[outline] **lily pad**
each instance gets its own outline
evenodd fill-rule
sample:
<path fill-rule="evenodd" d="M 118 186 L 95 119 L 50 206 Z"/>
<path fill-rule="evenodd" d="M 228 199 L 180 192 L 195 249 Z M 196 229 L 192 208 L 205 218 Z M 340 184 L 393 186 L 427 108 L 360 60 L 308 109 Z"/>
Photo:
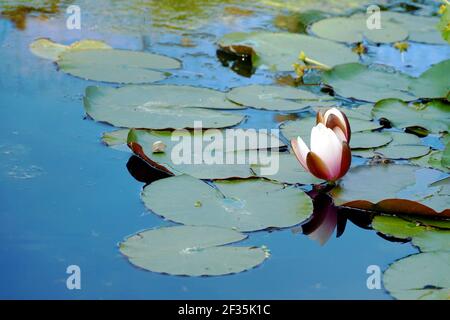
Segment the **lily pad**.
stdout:
<path fill-rule="evenodd" d="M 399 128 L 418 127 L 424 128 L 433 133 L 448 132 L 450 124 L 450 103 L 437 100 L 433 100 L 427 103 L 408 103 L 398 99 L 386 99 L 377 102 L 373 109 L 373 113 L 376 118 L 385 118 L 389 120 L 392 126 Z"/>
<path fill-rule="evenodd" d="M 350 48 L 329 40 L 316 38 L 311 36 L 290 33 L 256 32 L 246 33 L 239 32 L 226 35 L 218 41 L 221 47 L 233 45 L 244 45 L 253 48 L 258 57 L 256 62 L 257 66 L 264 66 L 274 71 L 294 71 L 292 64 L 298 60 L 298 55 L 303 51 L 308 57 L 331 67 L 341 64 L 354 62 L 358 62 L 358 55 L 352 52 Z"/>
<path fill-rule="evenodd" d="M 113 131 L 109 132 L 105 132 L 102 136 L 102 142 L 108 146 L 112 147 L 113 146 L 122 145 L 127 143 L 127 139 L 129 131 L 129 129 L 120 129 Z"/>
<path fill-rule="evenodd" d="M 180 175 L 159 180 L 145 187 L 142 194 L 142 199 L 147 207 L 155 213 L 167 219 L 175 222 L 189 225 L 226 227 L 245 232 L 263 230 L 269 228 L 284 228 L 296 225 L 308 219 L 313 212 L 312 201 L 301 189 L 293 187 L 286 187 L 282 184 L 260 179 L 230 180 L 216 181 L 213 186 L 208 184 L 203 181 L 187 175 Z"/>
<path fill-rule="evenodd" d="M 299 136 L 304 140 L 307 145 L 309 145 L 310 139 L 311 129 L 316 125 L 316 121 L 315 117 L 310 117 L 306 118 L 302 118 L 297 120 L 284 122 L 280 125 L 280 129 L 282 134 L 286 139 L 290 140 Z M 353 134 L 360 132 L 374 130 L 382 127 L 378 122 L 349 118 L 349 122 L 351 127 L 352 135 L 353 140 Z M 350 145 L 353 149 L 353 141 L 351 141 Z M 359 143 L 363 144 L 362 140 Z M 383 140 L 387 140 L 385 137 Z"/>
<path fill-rule="evenodd" d="M 419 76 L 419 77 L 412 80 L 410 86 L 410 91 L 415 95 L 419 97 L 434 98 L 449 98 L 450 88 L 449 78 L 450 68 L 450 59 L 436 64 L 431 67 Z"/>
<path fill-rule="evenodd" d="M 31 43 L 29 47 L 32 53 L 39 57 L 52 61 L 56 61 L 62 53 L 71 50 L 81 50 L 104 49 L 113 49 L 108 45 L 102 41 L 92 40 L 83 40 L 75 42 L 70 45 L 65 45 L 57 43 L 49 39 L 45 38 L 39 38 Z"/>
<path fill-rule="evenodd" d="M 91 86 L 86 89 L 85 97 L 93 104 L 105 108 L 111 105 L 123 107 L 135 108 L 170 107 L 194 107 L 212 109 L 241 109 L 246 108 L 226 100 L 226 93 L 211 89 L 198 87 L 177 85 L 129 85 L 118 88 Z"/>
<path fill-rule="evenodd" d="M 325 83 L 333 87 L 334 91 L 341 96 L 348 98 L 352 98 L 365 101 L 374 102 L 382 99 L 393 98 L 398 98 L 404 100 L 414 100 L 417 98 L 408 92 L 408 88 L 412 78 L 407 75 L 397 72 L 389 72 L 369 67 L 356 63 L 350 63 L 337 66 L 330 70 L 324 73 L 322 78 Z"/>
<path fill-rule="evenodd" d="M 378 132 L 372 132 L 359 132 L 352 134 L 351 141 L 351 149 L 363 149 L 374 148 L 386 145 L 392 141 L 392 137 Z"/>
<path fill-rule="evenodd" d="M 416 42 L 426 43 L 431 44 L 446 44 L 436 27 L 439 21 L 439 19 L 435 17 L 421 16 L 402 13 L 389 11 L 382 11 L 382 19 L 385 21 L 398 25 L 398 26 L 407 30 L 409 35 L 408 40 Z"/>
<path fill-rule="evenodd" d="M 125 255 L 134 266 L 150 271 L 174 275 L 197 276 L 215 276 L 242 272 L 260 265 L 268 256 L 267 250 L 260 247 L 224 246 L 247 238 L 244 234 L 231 230 L 214 227 L 184 226 L 175 226 L 156 229 L 140 232 L 128 238 L 119 245 L 121 253 Z"/>
<path fill-rule="evenodd" d="M 268 179 L 277 181 L 289 184 L 300 184 L 304 185 L 313 184 L 318 184 L 324 181 L 316 178 L 310 173 L 305 171 L 298 161 L 294 154 L 288 153 L 279 153 L 279 169 L 276 174 L 272 175 L 264 174 L 261 172 L 261 168 L 264 165 L 255 164 L 250 167 L 255 173 L 259 177 L 264 177 Z"/>
<path fill-rule="evenodd" d="M 291 87 L 285 87 L 269 85 L 248 85 L 250 86 L 237 87 L 228 92 L 226 96 L 230 100 L 240 105 L 260 109 L 285 111 L 298 110 L 313 106 L 330 106 L 335 104 L 337 102 L 331 101 L 332 97 L 328 96 L 321 96 L 305 90 Z"/>
<path fill-rule="evenodd" d="M 449 172 L 448 167 L 444 166 L 443 165 L 442 160 L 443 152 L 439 150 L 435 150 L 424 156 L 416 159 L 411 159 L 412 163 L 422 167 L 425 167 L 437 169 L 445 172 Z"/>
<path fill-rule="evenodd" d="M 416 185 L 416 171 L 420 169 L 412 165 L 396 164 L 380 165 L 364 165 L 352 168 L 341 180 L 338 186 L 330 192 L 336 205 L 392 214 L 410 214 L 432 216 L 450 217 L 449 196 L 431 188 L 429 189 L 427 185 L 423 186 L 423 194 L 405 192 L 406 189 Z M 430 190 L 428 194 L 423 195 L 426 190 Z"/>
<path fill-rule="evenodd" d="M 439 299 L 446 300 L 450 299 L 450 280 L 448 276 L 448 267 L 450 264 L 450 252 L 442 251 L 430 252 L 413 255 L 395 262 L 384 272 L 383 279 L 384 286 L 394 298 L 398 299 L 435 300 Z"/>
<path fill-rule="evenodd" d="M 367 16 L 363 16 L 358 14 L 348 17 L 334 17 L 318 21 L 311 26 L 311 32 L 322 38 L 340 42 L 353 43 L 361 42 L 364 40 L 368 40 L 375 43 L 390 43 L 405 40 L 408 36 L 408 31 L 397 24 L 383 21 L 382 29 L 369 30 L 367 26 Z"/>
<path fill-rule="evenodd" d="M 155 82 L 167 78 L 168 72 L 157 71 L 163 69 L 176 69 L 181 67 L 181 63 L 177 60 L 164 56 L 150 53 L 133 51 L 112 49 L 108 50 L 98 49 L 92 50 L 70 50 L 62 52 L 59 56 L 57 63 L 60 70 L 74 76 L 89 80 L 126 84 Z"/>
<path fill-rule="evenodd" d="M 243 121 L 246 117 L 242 115 L 201 108 L 180 107 L 158 106 L 145 105 L 137 106 L 122 104 L 113 104 L 99 103 L 97 99 L 90 99 L 93 95 L 89 93 L 88 87 L 88 93 L 84 99 L 84 107 L 87 114 L 96 121 L 105 122 L 117 127 L 159 129 L 172 129 L 193 128 L 196 121 L 201 121 L 203 128 L 220 128 L 233 126 Z"/>
<path fill-rule="evenodd" d="M 353 155 L 367 158 L 371 158 L 376 155 L 380 155 L 384 158 L 391 159 L 408 159 L 420 157 L 426 155 L 431 149 L 427 146 L 423 145 L 420 139 L 416 135 L 400 132 L 382 132 L 378 134 L 386 137 L 390 137 L 392 141 L 388 144 L 384 146 L 375 149 L 353 150 L 352 153 Z M 352 138 L 352 145 L 353 143 L 353 136 Z"/>
<path fill-rule="evenodd" d="M 248 144 L 244 145 L 234 144 L 231 149 L 226 146 L 226 141 L 222 144 L 212 144 L 216 133 L 225 138 L 227 134 L 222 131 L 209 130 L 203 133 L 204 140 L 202 140 L 202 135 L 196 135 L 191 131 L 180 131 L 174 136 L 171 131 L 161 131 L 139 130 L 131 129 L 128 138 L 128 144 L 131 150 L 152 166 L 163 171 L 176 175 L 187 174 L 200 179 L 211 179 L 246 178 L 254 176 L 251 165 L 261 163 L 268 163 L 262 156 L 268 155 L 264 150 L 261 154 L 257 149 L 276 149 L 285 146 L 279 139 L 273 136 L 267 136 L 261 135 L 258 141 L 248 139 Z M 165 152 L 157 153 L 152 153 L 152 145 L 158 141 L 162 141 L 167 147 Z M 185 148 L 192 152 L 186 155 L 186 160 L 178 149 L 183 141 L 190 144 Z M 227 164 L 227 157 L 231 157 L 236 160 L 240 159 L 242 160 L 233 165 Z M 199 150 L 193 146 L 202 142 L 206 141 Z M 181 159 L 175 163 L 173 153 Z M 241 131 L 235 131 L 236 135 L 242 135 Z M 178 137 L 172 142 L 172 136 Z M 216 162 L 212 162 L 217 154 Z M 276 161 L 275 156 L 272 160 Z"/>
<path fill-rule="evenodd" d="M 441 230 L 437 228 L 428 226 L 416 221 L 409 221 L 401 218 L 389 216 L 376 216 L 372 222 L 372 227 L 376 230 L 384 234 L 398 238 L 405 239 L 411 239 L 413 244 L 418 247 L 423 252 L 450 250 L 450 230 Z M 441 223 L 446 223 L 443 220 Z"/>

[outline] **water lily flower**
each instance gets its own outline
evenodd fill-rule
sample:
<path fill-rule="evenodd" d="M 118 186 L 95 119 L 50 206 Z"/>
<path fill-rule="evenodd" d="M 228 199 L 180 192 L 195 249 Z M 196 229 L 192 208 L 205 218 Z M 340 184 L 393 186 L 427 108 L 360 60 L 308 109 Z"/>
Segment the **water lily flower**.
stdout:
<path fill-rule="evenodd" d="M 334 182 L 346 174 L 351 164 L 351 151 L 348 142 L 346 133 L 350 131 L 344 127 L 343 129 L 338 125 L 332 129 L 327 127 L 321 122 L 311 129 L 310 149 L 304 142 L 300 136 L 291 140 L 291 145 L 298 160 L 304 169 L 320 179 L 326 180 L 330 182 Z M 328 120 L 334 115 L 332 114 L 328 116 Z"/>
<path fill-rule="evenodd" d="M 339 110 L 335 108 L 332 108 L 327 110 L 323 115 L 321 111 L 317 112 L 317 124 L 321 123 L 335 132 L 338 137 L 343 141 L 350 142 L 351 135 L 351 131 L 350 126 L 348 119 L 344 113 Z"/>

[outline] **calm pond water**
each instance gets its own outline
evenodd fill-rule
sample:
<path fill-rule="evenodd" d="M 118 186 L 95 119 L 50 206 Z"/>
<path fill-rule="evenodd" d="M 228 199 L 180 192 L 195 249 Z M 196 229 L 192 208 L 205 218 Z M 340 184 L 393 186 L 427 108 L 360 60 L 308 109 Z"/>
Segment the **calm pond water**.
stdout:
<path fill-rule="evenodd" d="M 100 135 L 115 128 L 85 118 L 82 102 L 85 87 L 95 83 L 78 79 L 57 71 L 53 63 L 33 56 L 27 47 L 37 37 L 48 37 L 58 42 L 67 43 L 86 38 L 102 39 L 115 47 L 159 53 L 181 59 L 184 67 L 162 83 L 190 84 L 223 90 L 247 84 L 274 83 L 274 74 L 259 69 L 252 77 L 242 77 L 221 64 L 217 58 L 215 42 L 221 35 L 234 31 L 277 30 L 273 23 L 274 16 L 281 13 L 276 10 L 263 10 L 258 6 L 252 15 L 219 14 L 216 19 L 204 20 L 210 10 L 184 22 L 201 21 L 201 26 L 173 28 L 143 21 L 139 30 L 118 25 L 116 29 L 102 25 L 102 21 L 110 21 L 96 15 L 103 11 L 87 7 L 82 30 L 65 29 L 64 4 L 63 11 L 46 20 L 29 16 L 22 28 L 8 19 L 0 19 L 0 242 L 0 298 L 105 299 L 109 298 L 190 299 L 242 299 L 246 298 L 313 299 L 391 299 L 384 290 L 369 290 L 366 285 L 368 265 L 378 265 L 383 271 L 391 262 L 418 251 L 411 244 L 386 241 L 373 231 L 347 221 L 344 232 L 338 239 L 334 236 L 323 246 L 309 237 L 289 229 L 280 231 L 252 233 L 241 245 L 265 245 L 271 249 L 271 257 L 259 267 L 239 274 L 228 276 L 195 278 L 171 276 L 144 271 L 134 267 L 118 251 L 117 243 L 137 231 L 171 224 L 146 210 L 138 195 L 144 185 L 129 173 L 142 172 L 142 165 L 127 149 L 117 150 L 103 146 Z M 416 76 L 431 65 L 450 57 L 449 47 L 413 44 L 401 61 L 399 52 L 384 46 L 370 48 L 368 61 L 386 63 Z M 241 127 L 276 128 L 280 114 L 274 112 L 245 110 L 249 118 Z M 66 289 L 66 267 L 73 264 L 79 265 L 82 273 L 82 290 Z M 223 12 L 225 4 L 215 3 L 214 12 Z M 182 46 L 183 38 L 189 38 L 194 46 Z M 114 16 L 114 11 L 105 10 L 104 15 Z M 436 139 L 428 138 L 427 142 L 436 144 Z M 144 166 L 144 175 L 152 171 Z"/>

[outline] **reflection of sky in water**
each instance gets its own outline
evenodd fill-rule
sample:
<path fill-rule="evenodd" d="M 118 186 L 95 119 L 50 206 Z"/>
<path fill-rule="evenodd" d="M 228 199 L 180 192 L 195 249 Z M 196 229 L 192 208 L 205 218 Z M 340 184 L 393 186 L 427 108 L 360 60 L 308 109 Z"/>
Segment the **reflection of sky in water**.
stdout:
<path fill-rule="evenodd" d="M 432 65 L 450 58 L 450 46 L 446 45 L 429 45 L 409 42 L 410 46 L 406 52 L 401 53 L 396 49 L 389 45 L 382 45 L 378 47 L 371 47 L 369 51 L 369 58 L 365 61 L 393 66 L 398 70 L 413 76 L 418 76 L 425 71 Z"/>
<path fill-rule="evenodd" d="M 101 134 L 112 127 L 85 119 L 81 101 L 85 87 L 94 82 L 84 81 L 59 73 L 51 62 L 36 58 L 28 50 L 28 45 L 35 37 L 49 37 L 57 41 L 68 43 L 84 38 L 103 39 L 115 47 L 148 50 L 182 59 L 185 67 L 164 83 L 191 84 L 221 89 L 253 83 L 271 83 L 272 77 L 258 70 L 251 79 L 241 77 L 220 65 L 215 56 L 215 36 L 208 35 L 193 39 L 197 46 L 190 48 L 172 45 L 180 42 L 180 35 L 152 34 L 149 38 L 104 34 L 83 30 L 70 32 L 61 28 L 64 20 L 56 19 L 45 22 L 30 18 L 27 29 L 20 32 L 14 29 L 8 21 L 0 20 L 0 58 L 2 65 L 0 76 L 0 150 L 16 150 L 13 156 L 0 153 L 0 221 L 1 257 L 0 298 L 202 298 L 390 298 L 384 291 L 366 289 L 367 265 L 378 264 L 384 270 L 390 262 L 417 251 L 408 244 L 402 245 L 385 241 L 372 232 L 348 223 L 344 235 L 338 239 L 332 238 L 322 247 L 305 236 L 293 233 L 289 230 L 253 233 L 241 245 L 266 245 L 271 251 L 271 257 L 258 269 L 231 276 L 203 278 L 172 277 L 135 269 L 118 253 L 117 242 L 139 230 L 171 224 L 154 215 L 148 214 L 139 198 L 142 184 L 131 177 L 126 168 L 130 153 L 116 151 L 100 144 Z M 277 113 L 252 110 L 245 110 L 251 117 L 242 127 L 273 128 Z M 71 264 L 80 265 L 82 272 L 82 290 L 75 292 L 65 289 L 66 267 Z M 8 178 L 6 173 L 16 166 L 20 168 L 39 168 L 44 173 L 25 180 Z M 225 34 L 237 28 L 217 21 L 201 32 Z M 426 61 L 436 62 L 445 58 L 445 53 L 430 49 L 423 54 Z M 393 53 L 386 49 L 387 60 L 397 64 Z M 412 46 L 411 54 L 416 60 L 419 55 Z M 245 20 L 239 28 L 247 26 Z"/>

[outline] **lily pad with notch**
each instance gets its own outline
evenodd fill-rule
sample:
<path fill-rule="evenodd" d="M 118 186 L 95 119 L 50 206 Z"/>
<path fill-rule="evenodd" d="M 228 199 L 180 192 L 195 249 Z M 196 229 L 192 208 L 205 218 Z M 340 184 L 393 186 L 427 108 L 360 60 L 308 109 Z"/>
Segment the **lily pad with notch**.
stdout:
<path fill-rule="evenodd" d="M 399 99 L 384 99 L 375 104 L 372 112 L 376 119 L 384 118 L 388 119 L 393 127 L 400 128 L 417 127 L 421 127 L 432 133 L 448 132 L 450 125 L 450 103 L 438 100 L 434 100 L 424 103 L 408 103 Z"/>
<path fill-rule="evenodd" d="M 70 50 L 62 52 L 59 56 L 57 61 L 58 69 L 66 73 L 83 79 L 96 81 L 127 84 L 134 84 L 154 82 L 164 79 L 169 75 L 169 70 L 181 68 L 181 64 L 178 60 L 157 54 L 126 50 L 111 49 L 107 50 L 101 49 L 94 49 L 90 50 Z"/>
<path fill-rule="evenodd" d="M 248 236 L 233 230 L 215 227 L 199 226 L 175 226 L 143 231 L 129 237 L 119 245 L 120 252 L 134 265 L 145 270 L 173 275 L 196 276 L 215 276 L 239 273 L 253 268 L 264 262 L 269 256 L 268 250 L 262 247 L 234 246 L 229 245 L 243 240 Z"/>
<path fill-rule="evenodd" d="M 450 217 L 450 210 L 449 205 L 450 196 L 446 192 L 445 186 L 440 189 L 433 186 L 424 185 L 421 189 L 422 193 L 405 192 L 406 189 L 411 188 L 417 184 L 416 177 L 416 171 L 421 170 L 429 170 L 431 175 L 433 169 L 422 169 L 412 165 L 402 164 L 380 164 L 378 165 L 361 165 L 350 169 L 346 176 L 341 179 L 338 186 L 333 189 L 330 193 L 336 205 L 389 214 L 396 214 L 419 215 L 433 217 Z"/>
<path fill-rule="evenodd" d="M 358 61 L 358 56 L 345 46 L 329 40 L 321 39 L 306 35 L 281 32 L 251 32 L 249 33 L 239 32 L 228 34 L 221 38 L 218 43 L 220 47 L 235 45 L 241 45 L 251 47 L 257 54 L 256 67 L 264 66 L 270 70 L 277 71 L 293 71 L 293 63 L 298 60 L 298 54 L 303 51 L 309 57 L 331 67 L 341 64 L 349 63 Z"/>
<path fill-rule="evenodd" d="M 262 179 L 229 180 L 215 181 L 213 185 L 187 175 L 181 175 L 159 180 L 145 187 L 141 195 L 146 207 L 155 213 L 167 219 L 175 222 L 189 225 L 225 227 L 247 232 L 275 228 L 284 228 L 293 226 L 305 221 L 311 216 L 313 210 L 312 201 L 301 189 Z M 173 201 L 174 197 L 178 201 Z"/>
<path fill-rule="evenodd" d="M 450 264 L 450 252 L 446 251 L 439 251 L 437 252 L 430 252 L 417 254 L 401 259 L 390 265 L 388 269 L 384 272 L 383 278 L 383 282 L 386 289 L 395 299 L 417 300 L 448 300 L 450 296 L 450 280 L 448 276 L 448 267 Z"/>
<path fill-rule="evenodd" d="M 251 164 L 266 163 L 262 157 L 270 155 L 269 150 L 275 151 L 286 145 L 276 137 L 271 135 L 260 135 L 258 140 L 249 139 L 247 144 L 235 144 L 231 148 L 227 147 L 225 139 L 219 143 L 215 143 L 215 136 L 226 137 L 226 132 L 217 130 L 209 130 L 199 134 L 187 130 L 179 131 L 174 134 L 170 131 L 156 131 L 131 129 L 128 138 L 128 145 L 132 151 L 152 166 L 173 175 L 188 174 L 196 178 L 205 179 L 248 178 L 256 175 L 251 168 Z M 165 152 L 157 153 L 152 152 L 152 145 L 158 141 L 162 141 L 167 147 Z M 235 160 L 235 164 L 228 164 L 227 158 Z M 199 149 L 194 147 L 197 143 L 203 147 Z M 239 136 L 244 131 L 234 131 Z M 179 157 L 179 161 L 174 161 L 175 157 Z M 204 155 L 212 159 L 204 159 Z M 184 151 L 179 148 L 184 147 Z M 261 154 L 259 149 L 263 149 Z"/>
<path fill-rule="evenodd" d="M 290 87 L 269 85 L 248 85 L 250 86 L 237 87 L 230 90 L 226 95 L 229 100 L 240 105 L 259 109 L 283 111 L 288 111 L 299 110 L 314 106 L 331 106 L 337 103 L 335 102 L 331 96 L 323 95 L 319 95 L 302 89 Z"/>

